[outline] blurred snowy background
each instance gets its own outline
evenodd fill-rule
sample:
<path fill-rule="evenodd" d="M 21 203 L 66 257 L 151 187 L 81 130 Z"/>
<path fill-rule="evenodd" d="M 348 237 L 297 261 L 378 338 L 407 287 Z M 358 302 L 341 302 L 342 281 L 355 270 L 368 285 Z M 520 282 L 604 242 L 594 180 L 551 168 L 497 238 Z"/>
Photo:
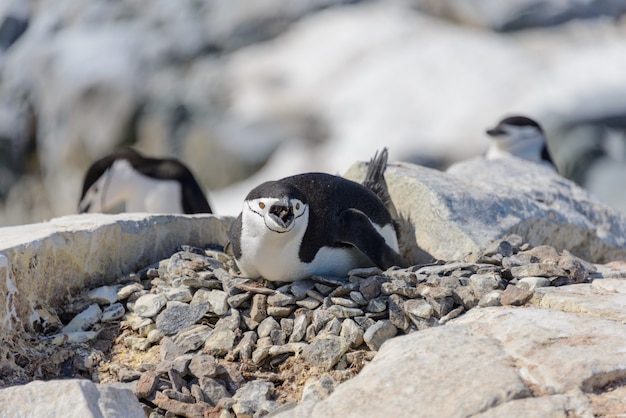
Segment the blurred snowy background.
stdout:
<path fill-rule="evenodd" d="M 35 222 L 75 212 L 85 171 L 92 162 L 122 145 L 131 145 L 150 156 L 174 156 L 187 164 L 207 191 L 216 214 L 236 215 L 247 192 L 262 181 L 311 170 L 342 173 L 356 160 L 368 160 L 378 148 L 389 146 L 391 160 L 411 161 L 445 170 L 450 163 L 482 154 L 490 141 L 483 132 L 507 114 L 520 113 L 533 117 L 544 126 L 555 161 L 562 172 L 610 204 L 626 212 L 626 2 L 622 0 L 406 0 L 369 1 L 302 0 L 0 0 L 0 226 Z"/>

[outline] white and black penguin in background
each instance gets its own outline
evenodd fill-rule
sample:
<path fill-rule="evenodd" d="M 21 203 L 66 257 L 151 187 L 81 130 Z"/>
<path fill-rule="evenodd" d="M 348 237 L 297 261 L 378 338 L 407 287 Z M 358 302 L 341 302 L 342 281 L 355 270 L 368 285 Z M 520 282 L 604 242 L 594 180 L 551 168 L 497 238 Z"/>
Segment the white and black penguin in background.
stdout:
<path fill-rule="evenodd" d="M 201 188 L 188 168 L 177 159 L 159 159 L 145 157 L 132 148 L 123 148 L 93 163 L 86 173 L 78 208 L 79 213 L 93 213 L 110 212 L 120 205 L 125 204 L 124 212 L 177 213 L 191 214 L 196 213 L 212 213 L 211 208 Z"/>
<path fill-rule="evenodd" d="M 399 253 L 396 225 L 385 205 L 375 192 L 363 185 L 338 176 L 321 173 L 306 173 L 264 183 L 253 189 L 245 199 L 242 212 L 231 227 L 230 241 L 237 264 L 243 275 L 253 278 L 263 278 L 270 281 L 294 281 L 313 275 L 326 275 L 345 277 L 350 269 L 375 265 L 384 270 L 393 266 L 405 267 L 407 263 Z M 371 184 L 375 175 L 382 176 L 387 160 L 386 150 L 370 162 L 366 177 Z"/>
<path fill-rule="evenodd" d="M 512 155 L 516 157 L 528 160 L 548 166 L 556 171 L 556 166 L 553 161 L 547 146 L 547 141 L 542 127 L 533 119 L 523 116 L 510 116 L 501 120 L 496 127 L 485 131 L 493 140 L 485 155 L 489 159 L 494 159 Z"/>

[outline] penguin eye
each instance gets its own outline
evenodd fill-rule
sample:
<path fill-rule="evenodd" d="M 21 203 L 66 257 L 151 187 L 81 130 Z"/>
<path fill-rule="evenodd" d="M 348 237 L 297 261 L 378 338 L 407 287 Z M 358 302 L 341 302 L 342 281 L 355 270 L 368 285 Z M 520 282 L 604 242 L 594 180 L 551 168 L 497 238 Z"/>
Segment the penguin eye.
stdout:
<path fill-rule="evenodd" d="M 296 203 L 295 208 L 297 210 L 301 209 L 300 208 L 300 203 Z"/>
<path fill-rule="evenodd" d="M 259 206 L 262 210 L 263 209 L 265 208 L 265 204 L 263 202 L 259 202 Z"/>

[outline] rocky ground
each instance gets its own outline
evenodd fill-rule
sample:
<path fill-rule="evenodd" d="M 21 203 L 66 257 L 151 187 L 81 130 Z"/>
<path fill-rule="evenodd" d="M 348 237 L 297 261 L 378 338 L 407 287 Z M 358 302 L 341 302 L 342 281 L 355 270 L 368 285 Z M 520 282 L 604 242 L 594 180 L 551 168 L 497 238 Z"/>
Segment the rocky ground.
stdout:
<path fill-rule="evenodd" d="M 41 309 L 40 334 L 30 336 L 30 340 L 9 339 L 0 349 L 1 387 L 41 378 L 81 376 L 101 383 L 121 382 L 130 387 L 152 417 L 179 415 L 193 417 L 261 416 L 289 408 L 296 402 L 326 398 L 339 383 L 355 376 L 374 356 L 387 339 L 444 324 L 476 307 L 507 305 L 521 306 L 533 300 L 536 288 L 589 282 L 596 272 L 595 267 L 565 251 L 559 253 L 551 246 L 530 247 L 517 235 L 493 242 L 485 252 L 468 254 L 462 260 L 381 271 L 377 268 L 353 270 L 347 278 L 316 277 L 292 283 L 259 282 L 239 277 L 232 258 L 218 250 L 183 246 L 169 258 L 119 279 L 114 284 L 88 290 L 70 300 L 59 311 Z"/>

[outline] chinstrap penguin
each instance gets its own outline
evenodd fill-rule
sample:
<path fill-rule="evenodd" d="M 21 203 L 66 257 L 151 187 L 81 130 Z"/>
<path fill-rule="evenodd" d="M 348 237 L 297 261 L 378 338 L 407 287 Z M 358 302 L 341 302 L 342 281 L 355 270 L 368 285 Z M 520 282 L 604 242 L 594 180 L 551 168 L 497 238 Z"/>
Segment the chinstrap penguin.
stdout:
<path fill-rule="evenodd" d="M 556 167 L 551 157 L 543 130 L 539 124 L 534 120 L 524 116 L 511 116 L 500 121 L 497 126 L 486 131 L 487 135 L 492 136 L 493 141 L 486 153 L 486 158 L 493 159 L 509 156 L 513 156 L 549 166 L 556 170 Z"/>
<path fill-rule="evenodd" d="M 130 148 L 123 148 L 93 163 L 86 173 L 78 208 L 78 213 L 87 213 L 110 212 L 120 205 L 125 204 L 124 212 L 177 213 L 212 213 L 211 208 L 201 188 L 188 168 L 178 160 L 149 158 Z"/>
<path fill-rule="evenodd" d="M 343 277 L 353 268 L 377 265 L 383 270 L 393 266 L 407 266 L 406 260 L 398 253 L 398 243 L 396 225 L 381 199 L 371 190 L 363 185 L 338 176 L 322 173 L 305 173 L 262 184 L 252 190 L 245 199 L 242 211 L 231 227 L 230 242 L 238 266 L 244 276 L 275 281 L 294 281 L 313 275 L 327 275 Z M 386 165 L 386 152 L 384 157 L 369 165 L 368 172 L 378 170 L 381 176 L 384 170 L 380 168 L 380 164 Z"/>

